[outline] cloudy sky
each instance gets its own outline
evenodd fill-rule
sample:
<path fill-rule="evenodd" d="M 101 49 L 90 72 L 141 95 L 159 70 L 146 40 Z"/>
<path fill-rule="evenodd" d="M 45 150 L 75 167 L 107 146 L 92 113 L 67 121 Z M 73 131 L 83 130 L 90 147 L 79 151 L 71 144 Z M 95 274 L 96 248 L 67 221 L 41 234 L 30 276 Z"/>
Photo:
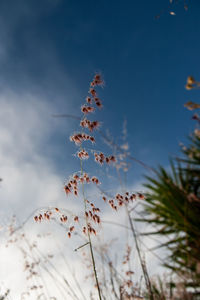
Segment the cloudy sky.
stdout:
<path fill-rule="evenodd" d="M 84 103 L 90 82 L 95 72 L 99 72 L 104 76 L 105 86 L 100 92 L 104 108 L 97 115 L 103 132 L 108 131 L 116 143 L 123 143 L 123 123 L 127 121 L 127 138 L 131 155 L 151 166 L 156 167 L 159 163 L 167 167 L 169 155 L 176 155 L 179 150 L 179 142 L 185 141 L 188 134 L 192 131 L 194 126 L 190 113 L 183 106 L 186 101 L 199 99 L 198 91 L 187 92 L 184 87 L 188 74 L 200 80 L 199 69 L 200 44 L 198 39 L 200 31 L 199 6 L 198 1 L 188 1 L 188 10 L 184 9 L 183 0 L 169 6 L 169 0 L 161 1 L 99 1 L 45 0 L 38 2 L 31 0 L 1 0 L 0 6 L 0 176 L 3 180 L 0 185 L 1 205 L 1 227 L 7 226 L 11 217 L 15 213 L 19 224 L 28 218 L 34 210 L 50 206 L 63 207 L 72 211 L 81 211 L 80 204 L 72 199 L 67 199 L 63 191 L 63 185 L 67 177 L 80 169 L 80 162 L 73 156 L 77 149 L 69 142 L 69 136 L 78 129 L 78 121 L 72 118 L 54 118 L 54 114 L 68 114 L 80 117 L 80 106 Z M 14 250 L 6 250 L 2 247 L 0 279 L 1 285 L 6 288 L 12 287 L 19 300 L 25 282 L 19 277 L 15 282 L 16 272 Z M 143 175 L 147 170 L 130 160 L 130 168 L 127 178 L 127 185 L 131 190 L 142 189 Z M 87 168 L 95 171 L 108 191 L 117 190 L 118 180 L 112 170 L 108 180 L 104 181 L 106 168 L 99 168 L 90 161 Z M 31 217 L 27 223 L 27 232 L 37 235 L 39 228 L 34 226 Z M 98 148 L 108 153 L 112 150 L 103 143 L 101 137 L 97 136 Z M 105 220 L 112 218 L 112 214 L 105 208 Z M 113 228 L 113 234 L 108 235 L 107 240 L 118 234 Z M 50 239 L 49 243 L 53 248 L 52 252 L 57 249 Z M 96 195 L 97 191 L 93 188 L 89 195 Z M 9 270 L 4 262 L 12 262 Z M 62 232 L 58 232 L 59 242 L 62 238 Z M 3 229 L 2 240 L 4 245 L 5 237 Z M 171 10 L 175 15 L 169 14 Z"/>

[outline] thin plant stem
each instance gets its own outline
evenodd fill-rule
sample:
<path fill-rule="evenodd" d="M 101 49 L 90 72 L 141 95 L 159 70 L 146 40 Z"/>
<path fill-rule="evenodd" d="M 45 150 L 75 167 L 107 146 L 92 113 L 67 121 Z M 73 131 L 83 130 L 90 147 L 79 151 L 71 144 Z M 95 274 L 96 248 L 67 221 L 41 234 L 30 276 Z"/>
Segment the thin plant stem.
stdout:
<path fill-rule="evenodd" d="M 90 233 L 88 227 L 88 222 L 86 214 L 85 213 L 86 229 L 88 237 L 90 252 L 92 261 L 93 269 L 94 274 L 97 288 L 98 292 L 99 300 L 102 300 L 100 288 L 97 274 L 95 260 L 93 251 L 93 247 L 92 245 Z M 82 183 L 82 190 L 84 202 L 84 212 L 86 213 L 87 208 L 87 204 L 84 191 L 84 183 Z M 83 175 L 83 170 L 82 159 L 80 160 L 81 166 L 81 175 Z"/>
<path fill-rule="evenodd" d="M 143 273 L 145 281 L 145 283 L 150 295 L 150 300 L 154 300 L 154 297 L 152 292 L 151 283 L 148 274 L 147 270 L 142 260 L 140 249 L 138 244 L 137 237 L 133 224 L 133 222 L 126 206 L 127 213 L 131 229 L 135 242 L 136 248 L 138 255 L 140 263 Z"/>

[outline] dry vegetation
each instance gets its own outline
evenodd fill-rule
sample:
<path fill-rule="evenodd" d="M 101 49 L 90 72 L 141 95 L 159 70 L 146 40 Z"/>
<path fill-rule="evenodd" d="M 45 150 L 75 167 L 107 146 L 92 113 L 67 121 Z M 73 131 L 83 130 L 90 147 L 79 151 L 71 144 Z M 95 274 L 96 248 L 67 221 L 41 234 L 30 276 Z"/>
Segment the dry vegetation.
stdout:
<path fill-rule="evenodd" d="M 7 228 L 8 239 L 5 247 L 16 247 L 20 252 L 23 258 L 25 276 L 27 283 L 27 289 L 21 292 L 21 299 L 71 299 L 102 299 L 106 300 L 147 299 L 199 299 L 200 277 L 200 237 L 199 232 L 200 194 L 200 131 L 199 127 L 200 121 L 198 114 L 194 114 L 193 118 L 197 125 L 191 137 L 191 145 L 182 147 L 184 156 L 176 159 L 171 163 L 171 171 L 167 172 L 164 168 L 156 169 L 150 168 L 130 155 L 127 140 L 122 145 L 118 145 L 100 130 L 100 122 L 96 120 L 89 120 L 88 116 L 92 117 L 94 112 L 102 108 L 102 102 L 97 94 L 97 87 L 102 86 L 103 82 L 101 75 L 96 74 L 90 85 L 89 94 L 86 98 L 86 102 L 81 108 L 80 131 L 74 132 L 70 139 L 78 148 L 75 155 L 80 161 L 80 170 L 71 175 L 63 188 L 67 196 L 66 205 L 69 197 L 73 196 L 83 209 L 81 213 L 74 212 L 58 207 L 51 207 L 40 209 L 27 221 L 38 223 L 41 227 L 46 221 L 50 225 L 62 227 L 65 233 L 63 238 L 71 242 L 78 237 L 82 242 L 74 251 L 80 256 L 87 274 L 87 281 L 91 286 L 90 295 L 86 295 L 84 286 L 79 282 L 76 275 L 70 268 L 70 263 L 63 250 L 58 254 L 64 261 L 65 273 L 57 266 L 55 253 L 42 254 L 41 247 L 42 241 L 51 238 L 51 235 L 38 233 L 33 241 L 24 231 L 24 224 L 17 226 L 15 217 Z M 165 266 L 168 273 L 157 278 L 152 278 L 148 271 L 143 244 L 143 236 L 139 234 L 135 226 L 136 222 L 148 223 L 148 228 L 155 228 L 154 232 L 144 232 L 147 236 L 158 235 L 161 242 L 159 248 L 167 248 L 169 255 L 163 260 L 158 253 L 154 253 Z M 125 214 L 126 224 L 116 222 L 115 226 L 124 227 L 124 236 L 120 238 L 120 242 L 124 244 L 119 251 L 113 240 L 105 242 L 101 238 L 104 221 L 104 211 L 108 205 L 113 213 L 119 215 Z M 122 179 L 122 174 L 128 174 L 128 160 L 138 162 L 151 171 L 146 180 L 146 192 L 128 190 L 124 186 Z M 92 159 L 100 167 L 104 165 L 115 170 L 120 182 L 121 192 L 115 192 L 105 191 L 97 175 L 86 172 L 87 159 Z M 111 153 L 106 154 L 98 150 L 95 142 L 94 131 L 103 136 L 105 140 L 110 147 Z M 187 81 L 186 89 L 199 88 L 199 82 L 190 76 Z M 1 299 L 11 299 L 9 288 L 1 292 Z M 191 110 L 200 108 L 198 103 L 189 102 L 184 105 Z M 135 273 L 135 260 L 139 262 L 141 278 L 138 280 Z M 88 190 L 93 185 L 97 191 L 95 197 L 87 196 Z M 59 296 L 53 295 L 49 288 L 49 284 L 54 285 L 54 289 L 58 291 Z M 73 281 L 72 285 L 66 274 L 70 275 Z M 161 238 L 165 237 L 165 243 Z"/>

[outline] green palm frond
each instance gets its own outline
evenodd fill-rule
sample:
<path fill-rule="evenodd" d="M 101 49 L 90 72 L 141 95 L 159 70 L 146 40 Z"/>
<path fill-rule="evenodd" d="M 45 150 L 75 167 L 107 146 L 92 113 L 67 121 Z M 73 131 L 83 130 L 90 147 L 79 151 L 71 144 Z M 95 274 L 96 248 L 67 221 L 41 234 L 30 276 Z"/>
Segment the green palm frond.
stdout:
<path fill-rule="evenodd" d="M 155 177 L 146 176 L 146 182 L 145 186 L 147 190 L 143 214 L 140 221 L 156 226 L 157 231 L 144 233 L 146 235 L 156 234 L 164 237 L 168 236 L 168 241 L 163 243 L 158 247 L 165 247 L 168 251 L 169 255 L 165 266 L 173 270 L 180 272 L 187 272 L 193 274 L 193 281 L 200 287 L 200 274 L 198 274 L 197 267 L 200 263 L 200 139 L 195 136 L 190 138 L 190 145 L 183 149 L 184 157 L 175 159 L 170 161 L 170 171 L 166 171 L 161 165 L 155 172 Z"/>

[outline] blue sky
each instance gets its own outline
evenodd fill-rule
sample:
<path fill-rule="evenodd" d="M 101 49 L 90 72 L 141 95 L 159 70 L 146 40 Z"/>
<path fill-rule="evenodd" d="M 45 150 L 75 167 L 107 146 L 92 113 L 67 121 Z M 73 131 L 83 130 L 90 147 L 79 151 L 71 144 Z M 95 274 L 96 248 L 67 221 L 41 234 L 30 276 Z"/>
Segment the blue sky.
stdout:
<path fill-rule="evenodd" d="M 179 144 L 192 129 L 193 124 L 190 120 L 190 113 L 183 108 L 183 104 L 194 96 L 194 92 L 185 91 L 184 86 L 187 76 L 191 74 L 198 77 L 198 63 L 200 46 L 198 39 L 200 24 L 198 9 L 200 4 L 196 1 L 188 1 L 188 11 L 184 10 L 182 1 L 168 10 L 168 1 L 103 1 L 95 3 L 91 1 L 45 1 L 39 4 L 34 1 L 20 1 L 16 3 L 12 1 L 1 1 L 1 40 L 2 48 L 6 48 L 1 62 L 0 83 L 3 90 L 5 86 L 20 93 L 26 90 L 36 94 L 39 92 L 44 94 L 48 102 L 55 104 L 57 110 L 51 113 L 63 112 L 76 114 L 87 92 L 89 82 L 95 71 L 101 71 L 107 84 L 101 94 L 104 101 L 104 110 L 100 116 L 103 121 L 104 128 L 109 128 L 113 136 L 118 137 L 125 117 L 128 123 L 128 137 L 131 149 L 133 155 L 149 164 L 154 166 L 160 163 L 166 164 L 168 155 L 177 152 Z M 63 152 L 66 146 L 59 134 L 47 144 L 49 149 L 56 142 Z M 166 9 L 159 19 L 155 19 L 162 9 Z M 170 10 L 175 11 L 176 17 L 169 14 Z M 54 159 L 60 166 L 59 156 Z M 64 121 L 60 120 L 64 126 Z M 69 101 L 71 105 L 69 110 Z"/>
<path fill-rule="evenodd" d="M 1 225 L 5 225 L 9 220 L 9 215 L 15 213 L 22 221 L 36 208 L 50 205 L 68 207 L 73 210 L 80 209 L 80 205 L 72 200 L 67 201 L 63 189 L 65 179 L 80 168 L 79 161 L 73 157 L 76 149 L 69 140 L 69 136 L 78 129 L 78 121 L 71 119 L 53 118 L 52 114 L 71 114 L 80 116 L 80 107 L 85 100 L 90 82 L 95 72 L 102 72 L 106 85 L 100 92 L 104 107 L 95 117 L 102 123 L 102 131 L 109 131 L 117 143 L 121 143 L 123 121 L 127 121 L 128 139 L 131 155 L 154 167 L 160 164 L 168 167 L 168 157 L 179 152 L 179 142 L 186 141 L 186 137 L 194 130 L 194 124 L 191 118 L 192 114 L 183 107 L 184 103 L 190 100 L 199 101 L 199 91 L 186 91 L 184 87 L 187 78 L 190 74 L 200 81 L 199 69 L 200 35 L 199 1 L 188 1 L 188 11 L 184 10 L 183 1 L 169 7 L 169 0 L 141 1 L 80 1 L 44 0 L 39 2 L 32 0 L 1 0 L 0 5 L 0 161 L 1 166 L 0 175 L 3 179 L 0 190 L 2 201 L 2 208 Z M 132 164 L 127 183 L 129 187 L 140 188 L 145 170 L 136 164 Z M 89 163 L 89 168 L 95 170 L 108 189 L 116 188 L 117 181 L 113 181 L 113 177 L 108 181 L 104 182 L 103 168 L 99 170 Z M 110 153 L 110 149 L 98 139 L 97 149 Z M 159 19 L 154 17 L 164 10 Z M 106 212 L 107 219 L 111 218 L 110 212 Z M 31 227 L 33 231 L 37 232 L 39 228 Z M 170 11 L 174 11 L 176 15 L 169 15 Z M 6 275 L 0 272 L 0 279 Z"/>

